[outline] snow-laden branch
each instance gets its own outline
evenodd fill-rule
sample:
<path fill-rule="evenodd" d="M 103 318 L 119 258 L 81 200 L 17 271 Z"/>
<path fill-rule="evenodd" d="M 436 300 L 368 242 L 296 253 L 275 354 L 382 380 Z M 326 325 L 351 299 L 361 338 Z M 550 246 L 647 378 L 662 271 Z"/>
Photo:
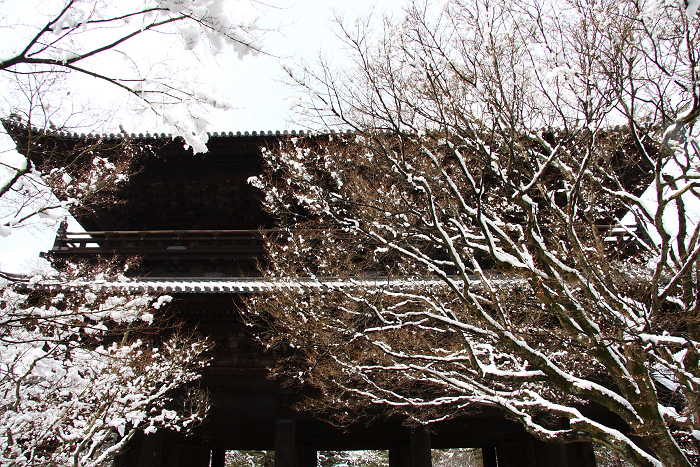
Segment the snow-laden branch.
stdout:
<path fill-rule="evenodd" d="M 200 356 L 208 347 L 208 342 L 190 333 L 161 329 L 165 334 L 160 342 L 146 341 L 144 331 L 162 321 L 154 317 L 162 305 L 171 300 L 169 296 L 157 297 L 134 295 L 127 291 L 106 293 L 95 290 L 67 287 L 61 292 L 48 293 L 39 286 L 45 279 L 36 276 L 18 290 L 10 283 L 3 281 L 0 312 L 0 432 L 0 462 L 8 465 L 27 466 L 46 465 L 99 466 L 111 461 L 138 431 L 152 432 L 159 428 L 186 430 L 200 422 L 208 407 L 206 394 L 193 387 L 184 391 L 185 400 L 173 400 L 173 391 L 198 378 L 198 370 L 206 363 Z"/>
<path fill-rule="evenodd" d="M 244 17 L 241 11 L 227 12 L 223 1 L 198 0 L 190 1 L 151 0 L 144 2 L 122 2 L 118 4 L 101 0 L 81 1 L 66 0 L 42 26 L 21 26 L 29 38 L 8 56 L 0 59 L 0 74 L 8 76 L 27 76 L 58 75 L 69 72 L 98 79 L 134 97 L 172 127 L 172 135 L 181 137 L 197 152 L 206 152 L 207 135 L 201 112 L 193 112 L 198 105 L 221 107 L 225 105 L 201 91 L 189 91 L 186 85 L 173 85 L 174 77 L 170 75 L 158 78 L 151 73 L 143 74 L 138 68 L 115 75 L 106 71 L 109 67 L 99 60 L 121 53 L 122 46 L 162 33 L 171 34 L 182 39 L 186 51 L 195 50 L 200 42 L 216 55 L 229 46 L 241 57 L 262 53 L 262 47 L 258 39 L 259 27 L 254 23 L 229 17 L 230 13 Z M 238 10 L 244 10 L 246 5 L 237 5 Z M 21 24 L 22 20 L 16 17 L 15 24 Z M 181 103 L 188 108 L 182 113 Z M 36 121 L 34 125 L 45 123 Z"/>
<path fill-rule="evenodd" d="M 410 10 L 401 26 L 376 39 L 363 28 L 343 28 L 359 71 L 335 70 L 329 63 L 296 79 L 309 93 L 309 108 L 318 108 L 318 120 L 356 129 L 352 136 L 321 136 L 285 142 L 265 153 L 268 171 L 254 182 L 266 192 L 266 205 L 290 234 L 269 241 L 269 277 L 278 280 L 334 278 L 337 283 L 375 277 L 414 279 L 414 288 L 398 290 L 365 281 L 366 289 L 320 288 L 318 294 L 274 294 L 274 299 L 251 299 L 251 319 L 272 323 L 277 334 L 268 336 L 272 345 L 289 345 L 297 352 L 276 370 L 320 387 L 338 406 L 366 403 L 385 405 L 424 422 L 449 418 L 470 404 L 498 406 L 536 436 L 548 441 L 597 441 L 638 465 L 692 465 L 700 452 L 696 438 L 700 344 L 697 319 L 700 309 L 698 152 L 696 122 L 700 97 L 697 85 L 699 22 L 678 3 L 636 1 L 529 5 L 500 2 L 451 2 L 444 11 Z M 590 414 L 594 404 L 618 416 L 645 446 Z"/>

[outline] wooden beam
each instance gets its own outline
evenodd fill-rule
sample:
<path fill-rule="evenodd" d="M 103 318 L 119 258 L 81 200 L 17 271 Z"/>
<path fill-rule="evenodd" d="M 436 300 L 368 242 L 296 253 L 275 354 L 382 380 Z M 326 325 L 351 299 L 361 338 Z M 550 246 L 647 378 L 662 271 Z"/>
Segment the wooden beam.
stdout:
<path fill-rule="evenodd" d="M 531 441 L 527 442 L 522 442 L 500 443 L 497 446 L 497 453 L 498 467 L 538 467 L 534 443 Z"/>
<path fill-rule="evenodd" d="M 540 441 L 535 441 L 535 444 L 537 456 L 537 467 L 569 467 L 569 461 L 567 457 L 566 445 L 562 444 L 547 443 Z"/>

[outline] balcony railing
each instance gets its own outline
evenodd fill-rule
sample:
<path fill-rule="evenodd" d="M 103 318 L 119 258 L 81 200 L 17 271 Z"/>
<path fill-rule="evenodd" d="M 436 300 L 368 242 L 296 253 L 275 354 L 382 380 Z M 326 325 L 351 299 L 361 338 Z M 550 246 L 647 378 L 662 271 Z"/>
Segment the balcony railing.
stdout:
<path fill-rule="evenodd" d="M 111 255 L 133 255 L 155 257 L 194 257 L 209 258 L 213 256 L 230 260 L 243 260 L 259 258 L 264 254 L 263 234 L 268 233 L 272 234 L 279 231 L 274 229 L 260 230 L 169 230 L 147 231 L 101 231 L 69 232 L 63 229 L 59 229 L 54 245 L 49 254 L 53 256 L 73 256 L 102 254 Z"/>
<path fill-rule="evenodd" d="M 272 235 L 284 233 L 279 229 L 239 230 L 169 230 L 147 231 L 99 231 L 69 232 L 62 228 L 58 232 L 53 248 L 48 252 L 52 256 L 75 256 L 100 254 L 113 255 L 133 255 L 164 259 L 176 257 L 210 259 L 215 257 L 222 260 L 250 260 L 262 258 L 265 253 L 263 235 L 268 234 Z M 607 242 L 624 242 L 630 240 L 636 229 L 633 227 L 624 229 L 617 226 L 602 225 L 597 227 Z"/>

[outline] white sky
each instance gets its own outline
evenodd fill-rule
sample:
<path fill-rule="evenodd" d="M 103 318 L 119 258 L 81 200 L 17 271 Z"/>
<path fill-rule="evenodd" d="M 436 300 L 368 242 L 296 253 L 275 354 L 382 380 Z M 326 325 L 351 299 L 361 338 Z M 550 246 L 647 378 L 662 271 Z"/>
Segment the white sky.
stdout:
<path fill-rule="evenodd" d="M 369 12 L 399 11 L 404 0 L 353 0 L 351 4 L 346 0 L 269 0 L 270 7 L 261 6 L 259 11 L 248 9 L 244 0 L 226 0 L 231 9 L 230 16 L 235 19 L 245 7 L 248 19 L 257 16 L 261 27 L 273 29 L 262 38 L 264 48 L 271 55 L 247 56 L 240 61 L 232 51 L 213 57 L 200 45 L 195 56 L 185 50 L 179 36 L 138 38 L 129 54 L 139 58 L 139 65 L 145 69 L 152 63 L 171 68 L 173 76 L 229 103 L 234 109 L 226 111 L 214 111 L 207 116 L 210 132 L 301 129 L 289 107 L 296 91 L 283 83 L 282 63 L 314 62 L 320 51 L 336 60 L 343 59 L 343 45 L 333 33 L 335 11 L 349 20 Z M 90 79 L 78 78 L 55 93 L 75 105 L 82 105 L 88 113 L 100 109 L 94 114 L 110 117 L 105 123 L 98 123 L 95 129 L 117 132 L 121 123 L 129 133 L 171 132 L 152 115 L 132 111 L 125 96 Z M 46 15 L 55 12 L 62 2 L 55 0 L 0 0 L 0 55 L 7 56 L 25 43 L 21 40 L 29 34 L 26 24 L 46 23 Z M 0 239 L 0 271 L 24 272 L 35 264 L 39 251 L 50 249 L 55 231 L 35 225 L 24 229 L 15 229 L 11 235 Z M 18 95 L 0 82 L 0 112 L 6 117 Z M 91 132 L 94 119 L 89 115 L 83 118 L 79 115 L 70 121 L 81 131 Z M 0 156 L 6 161 L 8 148 L 13 146 L 4 133 L 0 138 Z M 100 70 L 108 70 L 114 63 L 102 62 Z M 0 219 L 8 214 L 0 212 Z M 91 122 L 81 129 L 79 125 Z"/>

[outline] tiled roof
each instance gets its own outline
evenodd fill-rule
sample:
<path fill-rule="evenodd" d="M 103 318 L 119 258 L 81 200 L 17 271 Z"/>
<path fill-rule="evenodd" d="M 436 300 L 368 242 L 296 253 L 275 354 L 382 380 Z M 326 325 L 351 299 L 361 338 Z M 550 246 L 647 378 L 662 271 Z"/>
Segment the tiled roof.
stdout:
<path fill-rule="evenodd" d="M 57 291 L 83 287 L 98 290 L 127 290 L 143 293 L 171 294 L 169 293 L 214 294 L 225 293 L 240 294 L 287 290 L 293 292 L 300 292 L 314 290 L 332 290 L 336 289 L 381 287 L 395 291 L 412 289 L 416 287 L 445 287 L 445 282 L 438 279 L 389 279 L 385 277 L 379 277 L 372 279 L 314 279 L 308 278 L 271 280 L 263 278 L 237 278 L 217 279 L 205 278 L 152 278 L 111 281 L 76 281 L 64 282 L 52 280 L 32 280 L 26 287 L 38 287 Z M 500 275 L 493 279 L 503 285 L 514 285 L 520 283 L 524 280 Z M 469 278 L 478 284 L 478 278 Z"/>
<path fill-rule="evenodd" d="M 32 132 L 42 135 L 79 140 L 96 139 L 107 139 L 116 140 L 120 139 L 145 140 L 172 140 L 174 135 L 163 133 L 127 133 L 123 132 L 106 134 L 92 133 L 87 134 L 67 131 L 62 131 L 32 127 Z M 279 131 L 264 130 L 260 131 L 240 131 L 234 132 L 230 131 L 214 132 L 208 132 L 209 137 L 218 138 L 272 137 L 289 136 L 308 136 L 322 133 L 317 133 L 306 130 L 287 130 Z M 11 129 L 26 131 L 28 127 L 20 121 L 9 119 L 2 119 L 2 122 L 8 130 Z M 331 134 L 335 134 L 335 131 L 330 131 Z M 351 133 L 348 129 L 347 133 Z"/>

